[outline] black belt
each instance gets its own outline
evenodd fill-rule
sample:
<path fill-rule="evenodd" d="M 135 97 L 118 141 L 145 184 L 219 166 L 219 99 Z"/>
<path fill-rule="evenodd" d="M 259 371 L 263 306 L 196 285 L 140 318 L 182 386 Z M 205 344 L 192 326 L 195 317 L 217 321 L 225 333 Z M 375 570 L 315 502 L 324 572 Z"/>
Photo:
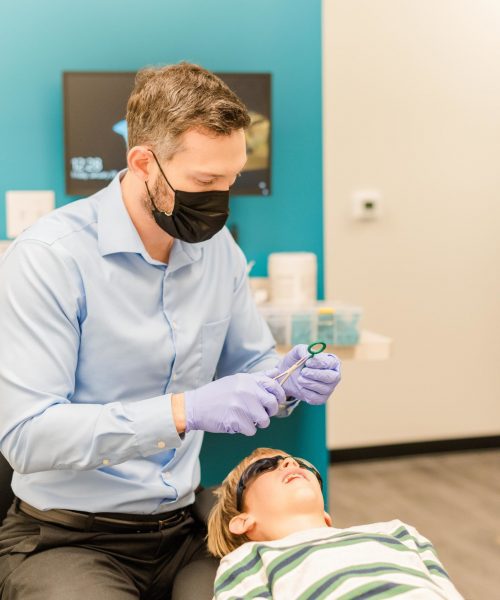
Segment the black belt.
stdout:
<path fill-rule="evenodd" d="M 180 524 L 190 513 L 190 506 L 155 515 L 142 515 L 115 513 L 91 513 L 59 509 L 40 510 L 17 498 L 16 505 L 22 513 L 41 521 L 83 531 L 110 532 L 132 532 L 143 533 L 156 532 Z"/>

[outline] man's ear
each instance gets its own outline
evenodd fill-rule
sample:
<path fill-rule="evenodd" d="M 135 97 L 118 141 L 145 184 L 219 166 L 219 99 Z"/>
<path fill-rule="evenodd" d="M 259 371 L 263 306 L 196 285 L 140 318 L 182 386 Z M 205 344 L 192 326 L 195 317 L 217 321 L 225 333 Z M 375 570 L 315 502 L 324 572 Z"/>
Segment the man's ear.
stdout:
<path fill-rule="evenodd" d="M 144 181 L 147 181 L 150 175 L 150 165 L 152 157 L 151 152 L 144 146 L 135 146 L 130 149 L 127 155 L 127 161 L 128 169 L 134 173 L 138 177 Z"/>
<path fill-rule="evenodd" d="M 240 513 L 240 514 L 232 518 L 229 524 L 229 531 L 236 535 L 242 535 L 247 533 L 253 529 L 256 523 L 255 518 L 247 513 Z"/>
<path fill-rule="evenodd" d="M 330 527 L 332 526 L 332 519 L 330 515 L 325 510 L 324 512 L 324 518 L 325 522 L 329 528 Z"/>

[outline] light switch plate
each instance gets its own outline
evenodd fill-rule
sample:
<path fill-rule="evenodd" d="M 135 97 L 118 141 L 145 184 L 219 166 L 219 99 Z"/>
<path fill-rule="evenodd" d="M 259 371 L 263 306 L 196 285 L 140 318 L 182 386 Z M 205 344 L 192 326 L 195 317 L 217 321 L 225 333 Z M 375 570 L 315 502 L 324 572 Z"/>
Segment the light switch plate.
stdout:
<path fill-rule="evenodd" d="M 53 210 L 55 206 L 55 196 L 54 191 L 50 190 L 38 191 L 26 191 L 17 190 L 6 192 L 7 230 L 7 238 L 15 238 L 23 231 L 38 220 L 42 216 Z"/>

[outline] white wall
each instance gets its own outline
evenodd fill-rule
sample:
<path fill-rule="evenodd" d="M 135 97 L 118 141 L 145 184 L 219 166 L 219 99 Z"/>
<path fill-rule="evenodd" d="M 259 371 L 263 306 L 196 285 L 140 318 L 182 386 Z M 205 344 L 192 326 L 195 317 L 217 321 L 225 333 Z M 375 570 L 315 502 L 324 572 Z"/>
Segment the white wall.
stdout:
<path fill-rule="evenodd" d="M 365 306 L 364 327 L 393 337 L 393 358 L 387 362 L 345 363 L 343 380 L 328 410 L 328 446 L 337 448 L 425 440 L 500 434 L 500 0 L 324 0 L 324 112 L 325 260 L 327 295 Z M 381 190 L 385 215 L 378 222 L 356 222 L 349 217 L 352 191 L 368 187 Z"/>

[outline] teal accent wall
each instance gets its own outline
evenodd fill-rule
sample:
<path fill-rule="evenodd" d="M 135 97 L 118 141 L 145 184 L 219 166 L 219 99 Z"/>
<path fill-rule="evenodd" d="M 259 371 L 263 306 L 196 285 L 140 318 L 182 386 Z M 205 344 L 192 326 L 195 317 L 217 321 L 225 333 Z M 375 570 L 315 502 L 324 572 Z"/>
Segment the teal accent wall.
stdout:
<path fill-rule="evenodd" d="M 272 195 L 268 197 L 237 197 L 232 200 L 231 221 L 238 225 L 241 245 L 248 259 L 257 260 L 252 275 L 267 275 L 267 255 L 274 251 L 311 251 L 317 253 L 319 274 L 323 268 L 322 192 L 321 45 L 321 0 L 176 0 L 141 0 L 82 0 L 76 3 L 65 0 L 0 2 L 0 59 L 2 80 L 0 100 L 0 131 L 2 136 L 0 163 L 0 239 L 5 239 L 5 191 L 11 189 L 54 189 L 58 207 L 72 200 L 64 194 L 62 72 L 80 70 L 134 70 L 148 64 L 162 64 L 188 60 L 215 71 L 271 72 L 273 80 L 273 166 Z M 249 439 L 238 436 L 207 436 L 202 456 L 204 483 L 219 481 L 239 459 L 257 445 L 274 446 L 306 457 L 315 462 L 326 476 L 325 409 L 302 406 L 291 418 L 281 421 L 275 420 L 270 428 Z M 320 276 L 319 295 L 323 294 L 323 282 Z"/>

